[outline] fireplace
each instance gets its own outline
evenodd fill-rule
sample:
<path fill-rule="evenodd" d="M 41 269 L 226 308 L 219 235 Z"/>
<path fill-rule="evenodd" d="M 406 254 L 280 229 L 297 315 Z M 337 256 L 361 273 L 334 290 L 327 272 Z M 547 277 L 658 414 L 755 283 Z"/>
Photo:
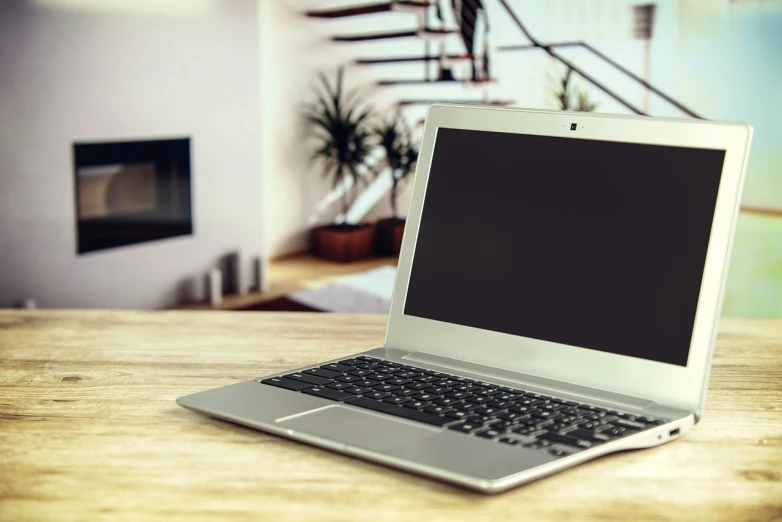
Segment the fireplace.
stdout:
<path fill-rule="evenodd" d="M 78 254 L 192 234 L 190 138 L 175 139 L 111 142 L 74 143 L 75 203 Z"/>

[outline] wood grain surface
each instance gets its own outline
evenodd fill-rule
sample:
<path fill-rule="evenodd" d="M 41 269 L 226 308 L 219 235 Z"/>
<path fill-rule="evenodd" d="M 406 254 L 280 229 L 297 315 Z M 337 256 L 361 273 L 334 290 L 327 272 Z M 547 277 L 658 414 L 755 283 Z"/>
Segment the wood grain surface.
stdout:
<path fill-rule="evenodd" d="M 385 316 L 290 313 L 208 312 L 0 311 L 0 520 L 178 520 L 447 521 L 676 520 L 782 520 L 782 320 L 722 320 L 704 420 L 682 439 L 657 448 L 611 455 L 498 496 L 484 496 L 193 413 L 175 405 L 178 396 L 362 351 L 382 344 Z"/>

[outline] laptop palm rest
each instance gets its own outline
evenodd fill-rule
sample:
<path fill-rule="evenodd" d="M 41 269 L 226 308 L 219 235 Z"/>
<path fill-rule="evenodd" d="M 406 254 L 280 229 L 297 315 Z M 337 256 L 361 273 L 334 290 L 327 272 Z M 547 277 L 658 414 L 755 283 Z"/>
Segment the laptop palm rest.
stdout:
<path fill-rule="evenodd" d="M 355 447 L 378 451 L 383 451 L 405 444 L 426 439 L 438 435 L 439 429 L 404 420 L 336 405 L 332 405 L 286 418 L 278 419 L 276 423 L 280 426 L 298 433 L 307 434 Z"/>

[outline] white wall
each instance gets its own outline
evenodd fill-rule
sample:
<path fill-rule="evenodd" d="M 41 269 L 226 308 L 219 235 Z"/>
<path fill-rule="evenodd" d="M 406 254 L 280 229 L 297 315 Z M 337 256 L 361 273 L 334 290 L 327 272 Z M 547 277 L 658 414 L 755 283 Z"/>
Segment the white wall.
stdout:
<path fill-rule="evenodd" d="M 262 245 L 262 195 L 260 169 L 260 119 L 257 8 L 255 0 L 121 1 L 70 0 L 6 1 L 0 9 L 0 306 L 7 306 L 24 297 L 32 297 L 43 307 L 157 308 L 172 304 L 193 291 L 198 298 L 201 285 L 190 288 L 188 278 L 199 278 L 218 258 L 239 247 L 250 253 L 259 253 Z M 177 136 L 192 136 L 194 235 L 81 255 L 75 253 L 72 142 Z"/>

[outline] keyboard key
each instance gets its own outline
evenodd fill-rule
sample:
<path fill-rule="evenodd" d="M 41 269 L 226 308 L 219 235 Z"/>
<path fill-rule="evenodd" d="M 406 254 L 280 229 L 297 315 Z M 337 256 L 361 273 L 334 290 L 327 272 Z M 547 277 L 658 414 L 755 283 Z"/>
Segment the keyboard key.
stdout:
<path fill-rule="evenodd" d="M 481 424 L 473 424 L 464 422 L 466 423 L 462 423 L 456 424 L 449 426 L 449 429 L 466 433 L 468 433 L 481 427 Z"/>
<path fill-rule="evenodd" d="M 313 387 L 302 390 L 302 394 L 303 393 L 320 397 L 335 401 L 343 401 L 347 399 L 354 398 L 354 395 L 349 394 L 344 392 L 323 387 L 313 386 Z"/>
<path fill-rule="evenodd" d="M 388 392 L 399 389 L 399 387 L 395 385 L 383 383 L 381 383 L 373 387 L 375 390 L 383 392 Z"/>
<path fill-rule="evenodd" d="M 480 382 L 480 381 L 475 383 L 476 385 L 481 387 L 484 388 L 495 390 L 499 388 L 499 386 L 491 383 L 485 382 Z"/>
<path fill-rule="evenodd" d="M 402 386 L 409 383 L 412 383 L 413 381 L 409 379 L 404 379 L 395 377 L 384 382 L 392 384 L 399 386 Z"/>
<path fill-rule="evenodd" d="M 527 415 L 537 410 L 537 408 L 533 406 L 517 405 L 508 408 L 508 411 L 513 412 L 524 415 Z"/>
<path fill-rule="evenodd" d="M 341 390 L 347 388 L 351 388 L 353 385 L 349 383 L 333 382 L 325 386 L 328 388 L 339 390 Z"/>
<path fill-rule="evenodd" d="M 536 411 L 531 414 L 533 417 L 537 417 L 543 419 L 554 419 L 559 417 L 559 415 L 555 413 L 557 412 L 548 411 L 542 410 L 544 411 Z"/>
<path fill-rule="evenodd" d="M 354 366 L 361 363 L 362 362 L 357 359 L 353 358 L 352 359 L 348 359 L 340 361 L 338 363 L 342 364 L 353 367 Z"/>
<path fill-rule="evenodd" d="M 455 410 L 452 410 L 443 414 L 446 416 L 455 419 L 463 419 L 469 416 L 469 413 L 467 412 Z"/>
<path fill-rule="evenodd" d="M 365 397 L 376 400 L 380 400 L 385 398 L 389 396 L 391 394 L 379 391 L 372 391 L 363 395 Z"/>
<path fill-rule="evenodd" d="M 576 429 L 571 431 L 566 434 L 569 436 L 590 441 L 594 444 L 597 444 L 611 440 L 611 436 L 607 434 L 598 432 L 599 433 L 595 433 L 588 430 L 580 429 Z"/>
<path fill-rule="evenodd" d="M 424 390 L 428 393 L 437 395 L 441 395 L 449 391 L 449 389 L 445 387 L 441 387 L 433 386 Z"/>
<path fill-rule="evenodd" d="M 551 448 L 550 450 L 549 448 L 549 453 L 555 456 L 566 456 L 570 454 L 570 453 L 564 450 L 555 448 Z"/>
<path fill-rule="evenodd" d="M 371 378 L 378 381 L 384 381 L 392 378 L 393 377 L 389 374 L 385 373 L 375 373 Z"/>
<path fill-rule="evenodd" d="M 406 407 L 418 409 L 423 409 L 429 406 L 431 406 L 431 402 L 422 401 L 414 399 L 404 404 L 405 406 Z"/>
<path fill-rule="evenodd" d="M 508 421 L 517 421 L 522 419 L 529 418 L 528 414 L 524 413 L 519 413 L 510 411 L 505 413 L 498 415 L 498 418 Z"/>
<path fill-rule="evenodd" d="M 283 377 L 275 377 L 262 380 L 261 383 L 270 385 L 290 390 L 297 391 L 311 387 L 313 385 L 308 383 Z"/>
<path fill-rule="evenodd" d="M 417 390 L 421 390 L 425 389 L 429 387 L 429 384 L 420 382 L 411 382 L 413 383 L 406 384 L 405 387 L 406 388 Z"/>
<path fill-rule="evenodd" d="M 361 387 L 370 388 L 378 384 L 380 382 L 369 379 L 362 379 L 364 380 L 359 380 L 351 381 L 354 386 Z M 341 378 L 337 378 L 338 381 Z"/>
<path fill-rule="evenodd" d="M 502 435 L 502 432 L 492 429 L 484 429 L 486 430 L 481 430 L 477 432 L 475 432 L 475 435 L 486 438 L 494 438 L 499 436 Z"/>
<path fill-rule="evenodd" d="M 492 402 L 487 403 L 487 406 L 499 409 L 505 409 L 513 405 L 513 403 L 509 401 L 495 400 L 490 401 Z"/>
<path fill-rule="evenodd" d="M 427 375 L 423 375 L 420 377 L 413 379 L 419 382 L 428 383 L 434 382 L 438 380 L 440 380 L 435 376 Z"/>
<path fill-rule="evenodd" d="M 517 445 L 521 442 L 517 439 L 516 439 L 508 437 L 505 437 L 498 439 L 498 441 L 506 444 L 513 445 Z"/>
<path fill-rule="evenodd" d="M 544 403 L 544 401 L 530 397 L 525 397 L 521 399 L 514 402 L 517 403 L 515 404 L 526 406 L 536 406 Z"/>
<path fill-rule="evenodd" d="M 646 425 L 640 422 L 624 419 L 626 418 L 618 418 L 614 420 L 613 419 L 612 424 L 619 426 L 631 428 L 636 429 L 645 429 Z"/>
<path fill-rule="evenodd" d="M 447 412 L 451 410 L 450 407 L 433 404 L 432 405 L 427 407 L 422 411 L 428 412 L 434 414 L 441 414 Z"/>
<path fill-rule="evenodd" d="M 341 373 L 344 373 L 352 370 L 352 367 L 343 364 L 337 363 L 331 363 L 326 365 L 321 366 L 321 368 Z"/>
<path fill-rule="evenodd" d="M 491 423 L 491 427 L 495 430 L 504 432 L 511 428 L 515 426 L 515 423 L 507 421 L 501 420 L 497 420 Z"/>
<path fill-rule="evenodd" d="M 539 406 L 539 409 L 549 411 L 556 411 L 560 409 L 564 408 L 564 406 L 560 404 L 550 402 Z"/>
<path fill-rule="evenodd" d="M 402 372 L 401 368 L 385 367 L 382 371 L 387 374 L 389 374 L 393 376 L 395 376 L 400 372 Z"/>
<path fill-rule="evenodd" d="M 427 393 L 420 393 L 418 394 L 413 396 L 413 398 L 418 400 L 425 401 L 432 401 L 440 397 L 437 397 L 439 396 L 433 394 Z"/>
<path fill-rule="evenodd" d="M 503 410 L 499 408 L 495 408 L 488 406 L 483 406 L 473 410 L 473 413 L 480 415 L 491 416 L 495 416 L 503 412 Z"/>
<path fill-rule="evenodd" d="M 355 366 L 355 368 L 362 369 L 370 370 L 373 371 L 377 371 L 381 370 L 385 368 L 385 366 L 375 363 L 363 363 Z"/>
<path fill-rule="evenodd" d="M 456 386 L 451 387 L 452 390 L 458 392 L 470 392 L 475 390 L 479 390 L 480 388 L 475 386 L 475 385 L 467 383 L 463 383 Z"/>
<path fill-rule="evenodd" d="M 416 410 L 369 399 L 362 398 L 353 398 L 344 403 L 347 404 L 380 412 L 436 426 L 442 426 L 453 421 L 449 419 Z"/>
<path fill-rule="evenodd" d="M 444 387 L 450 387 L 450 386 L 459 384 L 458 382 L 450 379 L 441 379 L 441 380 L 433 382 L 432 384 L 433 386 Z"/>
<path fill-rule="evenodd" d="M 458 391 L 454 391 L 447 393 L 446 396 L 457 399 L 463 399 L 468 397 L 472 395 L 472 394 L 468 392 Z"/>
<path fill-rule="evenodd" d="M 373 374 L 375 373 L 371 370 L 359 369 L 354 369 L 346 373 L 354 376 L 361 377 L 368 376 Z"/>
<path fill-rule="evenodd" d="M 367 356 L 359 356 L 355 358 L 362 361 L 378 361 L 379 359 Z"/>
<path fill-rule="evenodd" d="M 400 405 L 410 401 L 411 400 L 405 397 L 395 396 L 391 396 L 384 399 L 383 400 L 383 401 L 391 404 L 395 404 Z"/>
<path fill-rule="evenodd" d="M 313 375 L 324 378 L 331 379 L 340 376 L 341 372 L 338 372 L 326 369 L 320 368 L 314 368 L 303 371 L 302 373 Z"/>
<path fill-rule="evenodd" d="M 407 379 L 413 379 L 420 376 L 422 374 L 411 371 L 407 371 L 403 370 L 395 374 L 394 373 L 395 377 Z"/>
<path fill-rule="evenodd" d="M 408 397 L 415 395 L 418 393 L 416 390 L 414 390 L 406 388 L 399 388 L 401 389 L 394 390 L 393 393 L 394 395 Z"/>
<path fill-rule="evenodd" d="M 478 396 L 489 397 L 503 393 L 498 390 L 494 389 L 478 387 L 480 388 L 476 389 L 473 393 Z"/>
<path fill-rule="evenodd" d="M 444 397 L 432 401 L 436 404 L 447 406 L 460 402 L 460 399 L 457 399 L 449 397 Z"/>
<path fill-rule="evenodd" d="M 491 401 L 491 399 L 490 398 L 485 396 L 474 395 L 472 396 L 467 398 L 466 401 L 477 404 L 483 404 Z"/>
<path fill-rule="evenodd" d="M 549 432 L 537 436 L 537 440 L 545 440 L 551 443 L 557 443 L 575 447 L 588 448 L 593 445 L 590 441 L 567 435 L 562 435 Z"/>
<path fill-rule="evenodd" d="M 454 408 L 464 411 L 468 411 L 476 409 L 482 407 L 482 406 L 483 405 L 469 402 L 464 402 L 464 401 L 457 404 L 453 405 Z"/>
<path fill-rule="evenodd" d="M 362 380 L 362 378 L 348 374 L 344 375 L 340 375 L 333 379 L 334 380 L 339 382 L 352 383 L 357 383 Z"/>
<path fill-rule="evenodd" d="M 652 425 L 659 425 L 665 423 L 662 420 L 649 417 L 637 417 L 636 420 L 637 421 Z M 610 412 L 611 414 L 615 414 L 615 412 Z"/>
<path fill-rule="evenodd" d="M 332 380 L 312 375 L 300 373 L 293 373 L 283 376 L 286 378 L 292 379 L 300 381 L 309 383 L 315 385 L 324 385 L 330 383 Z"/>
<path fill-rule="evenodd" d="M 357 387 L 353 387 L 349 388 L 346 388 L 342 390 L 346 393 L 348 393 L 356 395 L 360 395 L 372 392 L 373 391 L 369 388 Z"/>

